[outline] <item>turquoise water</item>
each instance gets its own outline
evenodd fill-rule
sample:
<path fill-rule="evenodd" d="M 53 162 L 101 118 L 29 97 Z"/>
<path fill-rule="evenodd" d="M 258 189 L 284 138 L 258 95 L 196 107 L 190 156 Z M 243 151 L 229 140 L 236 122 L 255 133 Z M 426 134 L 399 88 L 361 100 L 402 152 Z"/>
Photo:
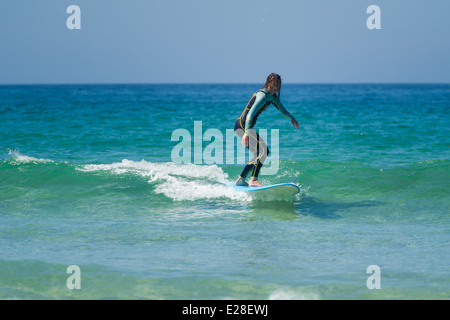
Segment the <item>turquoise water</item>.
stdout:
<path fill-rule="evenodd" d="M 202 121 L 202 130 L 218 129 L 224 136 L 259 85 L 106 85 L 0 86 L 0 299 L 408 299 L 450 299 L 450 220 L 449 216 L 450 198 L 450 85 L 284 85 L 281 97 L 283 104 L 299 121 L 301 130 L 297 130 L 272 106 L 259 119 L 256 128 L 279 129 L 279 169 L 277 175 L 262 175 L 262 183 L 293 182 L 300 186 L 302 192 L 290 201 L 255 200 L 226 186 L 227 182 L 236 180 L 243 166 L 238 164 L 175 164 L 170 154 L 179 141 L 171 141 L 173 130 L 185 128 L 194 138 L 194 121 Z M 81 290 L 69 290 L 66 285 L 69 265 L 79 265 L 81 272 Z M 366 271 L 370 265 L 379 265 L 381 289 L 369 290 L 365 283 L 370 275 Z M 204 149 L 210 142 L 204 142 L 200 147 Z"/>

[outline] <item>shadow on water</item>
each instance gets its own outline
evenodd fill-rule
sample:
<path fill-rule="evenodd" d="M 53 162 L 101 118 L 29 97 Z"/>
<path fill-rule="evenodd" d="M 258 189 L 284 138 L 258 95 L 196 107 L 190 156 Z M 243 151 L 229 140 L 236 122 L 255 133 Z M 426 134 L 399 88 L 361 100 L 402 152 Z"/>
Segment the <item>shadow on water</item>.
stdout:
<path fill-rule="evenodd" d="M 278 220 L 289 221 L 298 219 L 299 216 L 296 208 L 296 204 L 294 202 L 280 201 L 266 201 L 254 200 L 249 205 L 250 209 L 259 215 L 266 216 Z"/>
<path fill-rule="evenodd" d="M 355 208 L 372 207 L 381 205 L 383 203 L 376 201 L 371 201 L 345 202 L 325 202 L 315 198 L 311 197 L 303 197 L 301 201 L 297 205 L 297 214 L 304 216 L 310 216 L 323 219 L 338 219 L 343 217 L 339 213 L 351 208 Z"/>
<path fill-rule="evenodd" d="M 375 201 L 364 201 L 343 203 L 335 202 L 327 202 L 311 197 L 306 196 L 294 202 L 280 201 L 252 201 L 249 206 L 251 210 L 258 214 L 278 220 L 289 221 L 298 219 L 303 216 L 309 216 L 322 219 L 338 219 L 342 218 L 341 213 L 348 209 L 353 208 L 372 207 L 381 205 L 382 203 Z"/>

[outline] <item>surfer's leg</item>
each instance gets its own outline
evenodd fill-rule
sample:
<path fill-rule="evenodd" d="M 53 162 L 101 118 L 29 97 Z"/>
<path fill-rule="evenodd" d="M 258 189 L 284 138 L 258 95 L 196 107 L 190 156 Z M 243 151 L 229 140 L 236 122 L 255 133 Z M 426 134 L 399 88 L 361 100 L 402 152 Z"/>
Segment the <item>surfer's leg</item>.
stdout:
<path fill-rule="evenodd" d="M 248 186 L 248 184 L 242 176 L 238 176 L 240 177 L 236 180 L 235 185 L 238 186 Z"/>
<path fill-rule="evenodd" d="M 259 147 L 260 142 L 260 138 L 259 136 L 254 129 L 248 129 L 247 133 L 249 137 L 249 142 L 247 147 L 253 155 L 253 159 L 249 161 L 244 168 L 241 174 L 242 177 L 246 177 L 248 174 L 252 172 L 252 176 L 255 171 L 256 167 L 256 165 L 258 162 L 258 158 L 260 151 L 260 145 Z"/>
<path fill-rule="evenodd" d="M 255 166 L 255 170 L 253 172 L 252 177 L 257 178 L 262 167 L 265 161 L 265 160 L 269 154 L 269 150 L 266 144 L 261 139 L 261 143 L 259 144 L 260 152 L 258 155 L 258 157 L 256 158 L 254 166 Z"/>
<path fill-rule="evenodd" d="M 245 181 L 245 179 L 249 173 L 255 169 L 255 167 L 252 161 L 251 161 L 247 163 L 240 175 L 240 177 L 242 177 Z"/>
<path fill-rule="evenodd" d="M 249 144 L 247 147 L 252 153 L 254 157 L 246 165 L 241 173 L 239 178 L 236 182 L 236 186 L 243 181 L 245 184 L 245 179 L 250 172 L 252 172 L 252 176 L 251 180 L 254 186 L 263 186 L 257 180 L 260 171 L 263 164 L 269 153 L 269 150 L 266 144 L 256 131 L 257 130 L 251 129 L 246 132 L 249 136 Z M 235 133 L 241 140 L 245 132 L 239 128 L 235 128 Z"/>
<path fill-rule="evenodd" d="M 255 154 L 253 160 L 249 161 L 244 168 L 235 184 L 238 185 L 248 185 L 245 181 L 245 179 L 250 172 L 250 171 L 254 170 L 255 167 L 253 163 L 254 159 L 256 159 L 256 155 Z M 235 125 L 235 133 L 242 141 L 242 137 L 243 137 L 245 132 L 239 126 Z M 248 145 L 247 148 L 249 148 Z M 250 141 L 249 144 L 250 146 Z"/>
<path fill-rule="evenodd" d="M 255 147 L 255 151 L 254 153 L 255 157 L 253 161 L 253 165 L 254 167 L 253 171 L 252 176 L 249 183 L 250 186 L 263 186 L 258 180 L 258 176 L 261 169 L 263 165 L 265 160 L 269 154 L 269 150 L 266 144 L 260 136 L 257 133 L 253 136 L 255 137 L 255 141 L 253 142 Z"/>

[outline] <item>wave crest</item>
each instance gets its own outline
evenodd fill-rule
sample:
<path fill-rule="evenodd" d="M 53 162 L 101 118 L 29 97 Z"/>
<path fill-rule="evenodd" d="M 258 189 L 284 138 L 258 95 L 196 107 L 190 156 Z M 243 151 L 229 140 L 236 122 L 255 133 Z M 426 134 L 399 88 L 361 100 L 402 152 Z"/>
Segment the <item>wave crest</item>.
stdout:
<path fill-rule="evenodd" d="M 97 171 L 109 171 L 117 175 L 127 174 L 131 174 L 146 178 L 151 183 L 155 184 L 155 192 L 161 194 L 176 201 L 227 198 L 234 200 L 248 201 L 250 197 L 244 193 L 236 191 L 228 186 L 228 174 L 224 173 L 222 169 L 215 165 L 176 164 L 171 162 L 159 163 L 154 163 L 143 160 L 138 162 L 125 159 L 122 162 L 109 164 L 93 164 L 85 165 L 77 170 L 90 172 Z"/>

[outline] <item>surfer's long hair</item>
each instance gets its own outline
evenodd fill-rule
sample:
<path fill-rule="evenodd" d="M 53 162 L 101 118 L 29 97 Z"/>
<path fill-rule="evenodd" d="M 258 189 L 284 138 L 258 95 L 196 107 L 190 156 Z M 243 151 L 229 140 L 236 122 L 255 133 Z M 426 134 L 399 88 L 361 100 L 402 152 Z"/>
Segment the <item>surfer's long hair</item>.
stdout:
<path fill-rule="evenodd" d="M 267 77 L 265 85 L 260 89 L 268 88 L 268 85 L 272 83 L 275 84 L 277 84 L 279 89 L 278 93 L 275 95 L 279 98 L 280 97 L 281 89 L 281 85 L 282 81 L 281 76 L 275 73 L 272 73 Z"/>

